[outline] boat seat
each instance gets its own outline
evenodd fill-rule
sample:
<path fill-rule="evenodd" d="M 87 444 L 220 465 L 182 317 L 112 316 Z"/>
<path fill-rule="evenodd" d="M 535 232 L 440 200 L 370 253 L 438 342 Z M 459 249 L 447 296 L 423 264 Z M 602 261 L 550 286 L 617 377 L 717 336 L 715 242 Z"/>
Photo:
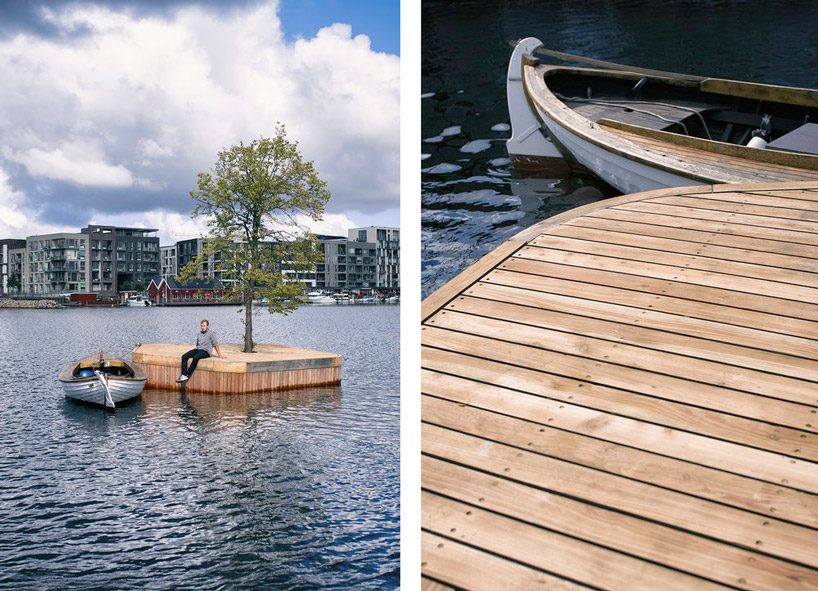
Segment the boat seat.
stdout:
<path fill-rule="evenodd" d="M 714 105 L 693 104 L 683 104 L 688 108 L 682 109 L 667 105 L 647 104 L 635 104 L 632 109 L 625 105 L 604 105 L 592 103 L 565 101 L 577 113 L 595 122 L 604 119 L 615 121 L 661 131 L 667 131 L 679 123 L 685 123 L 689 117 L 695 117 L 695 114 L 687 109 L 693 109 L 700 113 L 713 108 Z M 640 111 L 648 111 L 662 117 L 660 118 Z"/>
<path fill-rule="evenodd" d="M 812 123 L 806 123 L 770 142 L 767 146 L 769 148 L 787 151 L 807 154 L 818 155 L 818 124 Z"/>

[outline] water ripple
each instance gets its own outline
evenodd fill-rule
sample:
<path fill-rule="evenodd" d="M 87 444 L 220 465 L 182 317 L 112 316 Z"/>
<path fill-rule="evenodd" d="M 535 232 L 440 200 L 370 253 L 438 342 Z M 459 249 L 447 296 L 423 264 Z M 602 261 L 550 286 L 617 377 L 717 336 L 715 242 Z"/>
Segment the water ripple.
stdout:
<path fill-rule="evenodd" d="M 257 342 L 284 342 L 343 354 L 343 386 L 240 396 L 219 396 L 152 390 L 112 415 L 65 400 L 55 377 L 63 363 L 95 349 L 124 354 L 134 342 L 173 342 L 185 339 L 205 314 L 225 341 L 238 342 L 242 332 L 234 308 L 19 311 L 0 310 L 0 529 L 0 589 L 63 589 L 67 583 L 82 589 L 348 589 L 393 589 L 398 587 L 399 537 L 398 306 L 304 308 L 287 317 L 258 316 L 255 321 Z M 22 366 L 43 368 L 41 374 L 15 372 Z"/>

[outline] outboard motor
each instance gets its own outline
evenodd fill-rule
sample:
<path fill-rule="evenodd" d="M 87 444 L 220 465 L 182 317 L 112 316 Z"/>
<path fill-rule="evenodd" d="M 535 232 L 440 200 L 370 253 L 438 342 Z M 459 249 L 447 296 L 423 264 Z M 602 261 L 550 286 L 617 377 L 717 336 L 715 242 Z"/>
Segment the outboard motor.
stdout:
<path fill-rule="evenodd" d="M 747 143 L 747 147 L 762 149 L 766 148 L 771 138 L 771 117 L 769 114 L 765 114 L 762 118 L 761 125 L 758 129 L 752 131 L 750 141 Z"/>

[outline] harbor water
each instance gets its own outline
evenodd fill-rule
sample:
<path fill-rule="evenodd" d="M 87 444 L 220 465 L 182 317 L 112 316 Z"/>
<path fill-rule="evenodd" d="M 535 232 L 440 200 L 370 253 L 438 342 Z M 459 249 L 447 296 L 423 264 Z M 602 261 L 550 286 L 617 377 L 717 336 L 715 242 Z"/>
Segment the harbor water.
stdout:
<path fill-rule="evenodd" d="M 255 318 L 254 339 L 334 352 L 343 355 L 342 386 L 248 395 L 206 395 L 146 389 L 141 398 L 111 414 L 66 400 L 56 376 L 66 363 L 97 352 L 128 357 L 135 342 L 192 342 L 201 319 L 206 317 L 222 342 L 241 342 L 243 331 L 237 307 L 0 310 L 0 589 L 367 589 L 396 589 L 399 583 L 399 306 L 304 306 L 287 317 L 259 313 Z"/>
<path fill-rule="evenodd" d="M 593 0 L 589 2 L 466 0 L 447 2 L 426 0 L 422 6 L 421 28 L 422 72 L 421 120 L 422 214 L 422 290 L 425 297 L 483 255 L 524 228 L 563 211 L 616 194 L 612 188 L 583 175 L 524 177 L 512 171 L 504 145 L 510 134 L 505 89 L 506 71 L 514 40 L 531 36 L 539 38 L 549 48 L 612 62 L 683 73 L 813 88 L 818 86 L 818 4 L 802 1 L 735 2 L 674 0 L 667 2 Z"/>

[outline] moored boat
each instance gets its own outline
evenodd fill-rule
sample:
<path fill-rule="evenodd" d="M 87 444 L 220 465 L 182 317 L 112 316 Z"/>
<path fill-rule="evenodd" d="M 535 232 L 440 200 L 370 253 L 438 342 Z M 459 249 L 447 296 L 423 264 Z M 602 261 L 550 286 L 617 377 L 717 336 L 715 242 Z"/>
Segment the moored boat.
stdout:
<path fill-rule="evenodd" d="M 151 300 L 141 295 L 135 295 L 137 296 L 127 298 L 125 301 L 125 305 L 129 307 L 148 307 L 152 305 Z"/>
<path fill-rule="evenodd" d="M 138 364 L 117 358 L 105 358 L 101 352 L 98 357 L 91 356 L 66 366 L 59 375 L 66 397 L 81 401 L 100 405 L 112 410 L 120 403 L 138 397 L 144 388 L 147 377 L 145 372 Z"/>
<path fill-rule="evenodd" d="M 552 158 L 555 145 L 566 159 L 587 169 L 623 193 L 670 187 L 706 184 L 804 181 L 818 179 L 818 122 L 818 91 L 671 73 L 619 65 L 545 50 L 537 39 L 527 38 L 519 42 L 512 56 L 509 75 L 509 106 L 513 136 L 506 144 L 513 164 L 531 171 L 532 164 Z M 592 62 L 595 68 L 542 63 L 538 57 L 547 55 L 564 60 Z M 512 100 L 516 85 L 522 85 L 527 100 Z M 520 140 L 527 135 L 541 134 L 538 143 Z M 519 62 L 520 77 L 513 81 L 512 68 Z"/>
<path fill-rule="evenodd" d="M 307 302 L 309 304 L 315 304 L 322 305 L 335 304 L 336 300 L 330 295 L 324 293 L 320 291 L 314 291 L 306 294 Z"/>

